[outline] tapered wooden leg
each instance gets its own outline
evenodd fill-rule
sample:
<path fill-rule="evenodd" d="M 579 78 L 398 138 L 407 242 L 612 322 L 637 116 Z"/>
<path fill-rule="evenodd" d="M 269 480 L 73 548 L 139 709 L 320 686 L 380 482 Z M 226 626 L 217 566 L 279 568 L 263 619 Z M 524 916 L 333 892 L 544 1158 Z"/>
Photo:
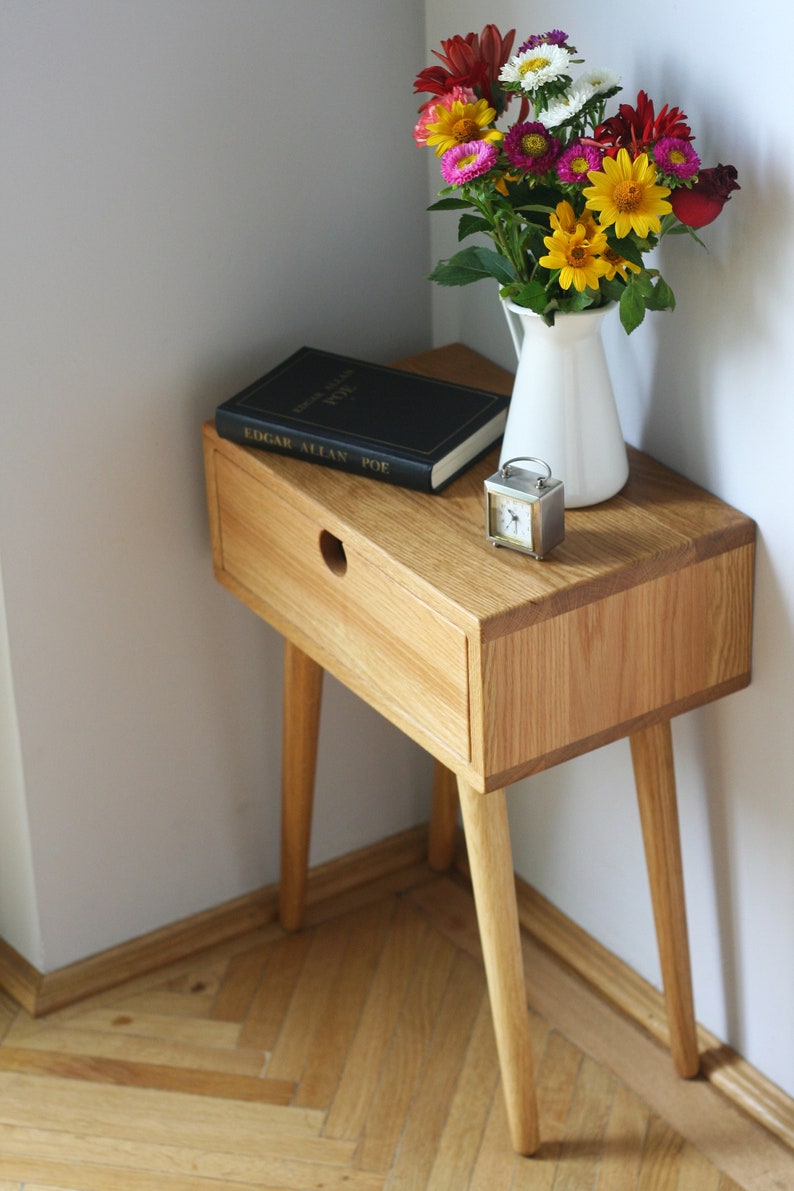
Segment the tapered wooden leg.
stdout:
<path fill-rule="evenodd" d="M 482 794 L 458 777 L 458 786 L 476 908 L 511 1138 L 518 1154 L 531 1155 L 539 1146 L 539 1135 L 529 1022 L 506 803 L 504 789 Z"/>
<path fill-rule="evenodd" d="M 455 774 L 440 762 L 435 761 L 428 848 L 428 862 L 433 871 L 442 872 L 448 870 L 454 862 L 458 808 L 457 780 Z"/>
<path fill-rule="evenodd" d="M 694 1012 L 672 744 L 670 722 L 666 721 L 633 734 L 630 740 L 664 988 L 674 1065 L 679 1075 L 689 1078 L 696 1076 L 700 1066 Z"/>
<path fill-rule="evenodd" d="M 285 640 L 283 703 L 281 868 L 279 898 L 279 913 L 281 925 L 288 930 L 298 930 L 303 924 L 318 742 L 323 672 L 322 667 L 290 642 Z"/>

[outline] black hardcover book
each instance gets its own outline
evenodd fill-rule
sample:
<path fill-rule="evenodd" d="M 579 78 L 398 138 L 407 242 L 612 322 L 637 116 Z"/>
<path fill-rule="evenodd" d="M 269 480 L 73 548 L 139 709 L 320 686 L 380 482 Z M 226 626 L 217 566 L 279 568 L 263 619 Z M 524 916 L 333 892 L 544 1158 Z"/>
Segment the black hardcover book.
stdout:
<path fill-rule="evenodd" d="M 304 346 L 260 379 L 216 408 L 216 429 L 220 436 L 253 447 L 289 455 L 399 485 L 436 493 L 487 451 L 504 431 L 509 397 L 319 350 Z"/>

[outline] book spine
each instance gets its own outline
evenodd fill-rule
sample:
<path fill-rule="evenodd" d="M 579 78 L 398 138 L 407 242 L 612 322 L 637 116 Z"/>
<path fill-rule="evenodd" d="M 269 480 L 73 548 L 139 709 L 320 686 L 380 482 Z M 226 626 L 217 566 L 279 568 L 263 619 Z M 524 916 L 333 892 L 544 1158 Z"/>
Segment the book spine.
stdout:
<path fill-rule="evenodd" d="M 396 485 L 430 492 L 432 487 L 430 465 L 389 454 L 380 449 L 367 449 L 324 435 L 310 434 L 269 426 L 258 419 L 250 419 L 242 415 L 220 409 L 216 413 L 216 430 L 220 436 L 245 446 L 295 457 Z"/>

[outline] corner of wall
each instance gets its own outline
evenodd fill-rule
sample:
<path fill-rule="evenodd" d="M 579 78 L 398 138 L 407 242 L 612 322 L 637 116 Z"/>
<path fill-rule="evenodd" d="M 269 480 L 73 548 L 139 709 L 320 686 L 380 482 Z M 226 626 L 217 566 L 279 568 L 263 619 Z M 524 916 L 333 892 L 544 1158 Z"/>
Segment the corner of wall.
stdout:
<path fill-rule="evenodd" d="M 38 968 L 43 968 L 43 943 L 38 913 L 20 741 L 13 684 L 2 574 L 0 567 L 0 937 Z"/>

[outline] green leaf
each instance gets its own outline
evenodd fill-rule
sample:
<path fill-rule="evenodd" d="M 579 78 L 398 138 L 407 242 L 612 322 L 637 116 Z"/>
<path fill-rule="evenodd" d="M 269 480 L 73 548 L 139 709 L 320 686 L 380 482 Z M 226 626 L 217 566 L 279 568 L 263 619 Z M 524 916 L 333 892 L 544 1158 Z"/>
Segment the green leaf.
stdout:
<path fill-rule="evenodd" d="M 630 235 L 619 239 L 614 233 L 614 229 L 610 228 L 607 233 L 607 239 L 610 246 L 618 255 L 636 265 L 642 265 L 643 257 L 642 252 Z"/>
<path fill-rule="evenodd" d="M 671 311 L 675 309 L 675 298 L 672 289 L 660 276 L 653 289 L 651 297 L 647 302 L 648 309 L 655 311 Z"/>
<path fill-rule="evenodd" d="M 515 292 L 507 296 L 518 305 L 524 306 L 538 314 L 542 314 L 549 302 L 546 287 L 536 279 L 519 288 L 511 287 Z"/>
<path fill-rule="evenodd" d="M 593 300 L 592 293 L 586 289 L 582 291 L 573 290 L 569 295 L 567 302 L 567 308 L 571 311 L 582 311 L 592 306 Z"/>
<path fill-rule="evenodd" d="M 619 302 L 625 289 L 625 282 L 616 277 L 609 281 L 600 278 L 599 291 L 606 301 Z"/>
<path fill-rule="evenodd" d="M 439 262 L 428 278 L 443 286 L 463 286 L 488 277 L 494 278 L 502 285 L 508 285 L 517 279 L 511 264 L 496 252 L 484 247 L 469 247 L 456 254 L 448 260 Z"/>
<path fill-rule="evenodd" d="M 620 320 L 625 331 L 628 335 L 641 324 L 644 318 L 646 307 L 641 285 L 633 280 L 625 288 L 620 300 Z"/>
<path fill-rule="evenodd" d="M 680 223 L 674 226 L 670 226 L 666 231 L 665 235 L 689 235 L 699 246 L 708 251 L 707 244 L 697 235 L 693 229 Z"/>
<path fill-rule="evenodd" d="M 468 201 L 455 197 L 441 198 L 427 208 L 428 211 L 458 210 L 470 208 L 471 204 Z"/>
<path fill-rule="evenodd" d="M 653 273 L 644 268 L 639 274 L 632 274 L 628 282 L 628 287 L 634 291 L 635 295 L 641 295 L 644 302 L 646 302 L 652 298 L 653 290 Z"/>
<path fill-rule="evenodd" d="M 556 208 L 551 206 L 533 203 L 531 204 L 523 204 L 515 207 L 516 212 L 540 214 L 547 217 L 554 212 Z"/>
<path fill-rule="evenodd" d="M 461 241 L 471 235 L 482 232 L 488 232 L 490 229 L 490 225 L 486 219 L 479 215 L 472 213 L 468 213 L 461 216 L 458 226 L 458 240 Z"/>

